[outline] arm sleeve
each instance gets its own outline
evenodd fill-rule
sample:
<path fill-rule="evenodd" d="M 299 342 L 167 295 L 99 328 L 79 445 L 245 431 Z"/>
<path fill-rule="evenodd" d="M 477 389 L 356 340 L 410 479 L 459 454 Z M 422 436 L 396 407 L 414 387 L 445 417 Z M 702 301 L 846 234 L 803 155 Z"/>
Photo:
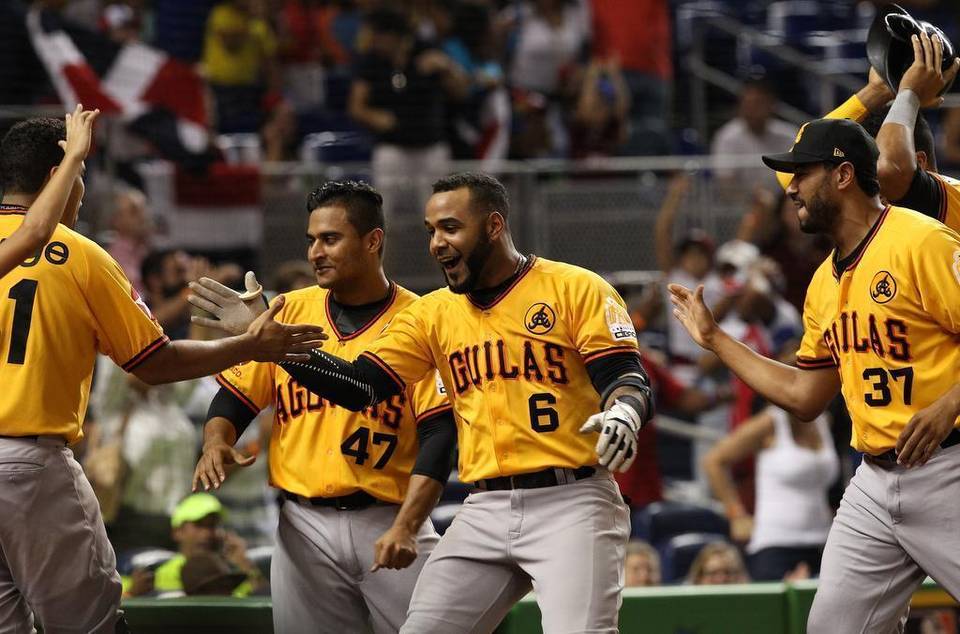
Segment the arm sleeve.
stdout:
<path fill-rule="evenodd" d="M 314 350 L 310 352 L 311 359 L 307 362 L 280 362 L 280 366 L 303 387 L 327 400 L 355 412 L 360 411 L 403 391 L 404 385 L 377 364 L 363 357 L 351 362 L 319 350 Z"/>
<path fill-rule="evenodd" d="M 818 287 L 814 282 L 808 288 L 803 311 L 803 323 L 804 331 L 797 357 L 797 366 L 801 369 L 817 369 L 835 367 L 837 364 L 823 337 L 823 329 L 820 323 L 820 318 L 816 310 Z"/>
<path fill-rule="evenodd" d="M 412 474 L 423 475 L 438 481 L 442 484 L 447 483 L 452 467 L 453 455 L 456 444 L 457 432 L 453 412 L 448 408 L 424 419 L 417 427 L 419 447 Z"/>
<path fill-rule="evenodd" d="M 914 284 L 919 294 L 922 308 L 931 315 L 944 330 L 955 334 L 960 333 L 960 237 L 945 227 L 939 225 L 936 230 L 925 238 L 913 251 L 914 263 Z"/>
<path fill-rule="evenodd" d="M 84 249 L 86 269 L 86 300 L 92 314 L 97 337 L 97 350 L 108 356 L 125 371 L 130 372 L 152 354 L 167 344 L 169 340 L 145 303 L 133 287 L 117 262 L 97 245 Z"/>
<path fill-rule="evenodd" d="M 211 402 L 207 414 L 207 420 L 220 417 L 229 421 L 234 427 L 236 436 L 238 440 L 252 420 L 256 417 L 257 413 L 248 406 L 247 402 L 225 387 L 221 387 Z"/>
<path fill-rule="evenodd" d="M 946 214 L 946 199 L 942 181 L 926 171 L 918 168 L 907 192 L 902 198 L 896 201 L 890 201 L 895 205 L 908 208 L 938 220 L 944 223 Z"/>
<path fill-rule="evenodd" d="M 865 106 L 855 94 L 835 109 L 823 117 L 827 119 L 850 119 L 859 123 L 869 114 Z M 776 175 L 781 186 L 786 189 L 792 179 L 793 175 L 788 173 L 777 172 Z"/>
<path fill-rule="evenodd" d="M 626 353 L 639 354 L 636 332 L 624 302 L 618 293 L 606 281 L 591 272 L 567 280 L 564 291 L 569 329 L 574 344 L 588 366 L 601 357 Z"/>
<path fill-rule="evenodd" d="M 636 353 L 626 352 L 619 353 L 602 357 L 588 363 L 586 367 L 592 383 L 598 394 L 604 394 L 611 386 L 615 384 L 618 378 L 627 374 L 639 374 L 644 377 L 648 376 L 640 361 L 640 357 Z"/>

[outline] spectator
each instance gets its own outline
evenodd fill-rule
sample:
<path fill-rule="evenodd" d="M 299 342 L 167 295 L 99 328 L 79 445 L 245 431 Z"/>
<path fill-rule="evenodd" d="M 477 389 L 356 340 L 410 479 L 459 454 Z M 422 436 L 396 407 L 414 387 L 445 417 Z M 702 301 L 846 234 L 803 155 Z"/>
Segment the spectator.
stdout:
<path fill-rule="evenodd" d="M 307 262 L 302 260 L 289 260 L 278 265 L 271 280 L 269 287 L 276 295 L 311 286 L 316 283 L 315 269 Z"/>
<path fill-rule="evenodd" d="M 618 60 L 632 99 L 628 140 L 620 152 L 627 155 L 665 155 L 671 153 L 672 147 L 668 125 L 672 72 L 670 8 L 668 0 L 591 0 L 593 35 L 593 53 L 595 57 L 611 61 Z"/>
<path fill-rule="evenodd" d="M 769 408 L 746 421 L 715 446 L 704 459 L 704 467 L 713 493 L 722 502 L 731 526 L 731 536 L 737 543 L 746 544 L 751 575 L 756 580 L 780 581 L 802 564 L 815 575 L 819 572 L 821 554 L 832 521 L 832 513 L 827 501 L 827 491 L 839 474 L 839 462 L 825 415 L 821 415 L 812 423 L 803 423 L 775 406 Z M 757 456 L 755 513 L 751 516 L 741 501 L 730 475 L 731 465 L 753 456 Z"/>
<path fill-rule="evenodd" d="M 181 576 L 184 593 L 188 596 L 232 596 L 248 577 L 245 573 L 237 571 L 220 553 L 204 552 L 193 555 L 182 565 Z"/>
<path fill-rule="evenodd" d="M 504 160 L 508 156 L 511 122 L 510 99 L 505 86 L 503 70 L 496 58 L 492 17 L 489 7 L 474 0 L 464 0 L 453 5 L 450 32 L 442 42 L 442 48 L 466 73 L 470 82 L 469 92 L 464 102 L 454 105 L 451 140 L 454 159 Z"/>
<path fill-rule="evenodd" d="M 237 283 L 242 278 L 243 272 L 236 264 L 229 263 L 213 266 L 204 258 L 191 256 L 180 250 L 167 249 L 149 252 L 143 260 L 141 266 L 141 276 L 143 285 L 146 291 L 144 297 L 154 316 L 171 339 L 186 338 L 190 323 L 190 305 L 186 300 L 188 293 L 188 283 L 203 276 L 210 277 L 226 285 Z"/>
<path fill-rule="evenodd" d="M 147 209 L 147 203 L 144 194 L 138 190 L 127 187 L 121 187 L 114 194 L 114 210 L 109 222 L 113 233 L 109 241 L 108 253 L 118 262 L 133 286 L 142 296 L 145 292 L 141 272 L 142 263 L 150 248 L 154 226 Z"/>
<path fill-rule="evenodd" d="M 651 547 L 646 541 L 631 539 L 627 545 L 625 563 L 625 587 L 639 587 L 656 586 L 661 584 L 661 571 L 660 558 L 656 550 Z"/>
<path fill-rule="evenodd" d="M 359 62 L 349 99 L 349 113 L 357 122 L 371 130 L 377 136 L 372 158 L 373 179 L 386 200 L 418 208 L 431 181 L 446 171 L 451 149 L 445 139 L 446 103 L 448 99 L 460 100 L 468 94 L 469 81 L 462 69 L 446 54 L 416 40 L 409 22 L 402 12 L 382 7 L 367 15 L 365 25 L 369 33 L 368 49 Z"/>
<path fill-rule="evenodd" d="M 217 114 L 217 129 L 222 133 L 257 132 L 267 119 L 266 101 L 276 99 L 280 86 L 278 69 L 276 63 L 276 39 L 267 21 L 259 14 L 259 0 L 228 0 L 216 6 L 208 17 L 205 33 L 202 66 L 215 98 Z"/>
<path fill-rule="evenodd" d="M 175 508 L 171 521 L 173 538 L 178 546 L 178 554 L 156 568 L 153 578 L 153 590 L 162 593 L 181 593 L 184 589 L 182 571 L 188 559 L 209 554 L 220 555 L 246 576 L 246 580 L 232 591 L 233 596 L 247 596 L 265 586 L 266 582 L 255 565 L 247 559 L 245 543 L 234 534 L 226 531 L 221 527 L 223 508 L 219 500 L 210 494 L 198 493 L 187 497 Z M 125 592 L 130 596 L 130 584 L 125 581 Z"/>
<path fill-rule="evenodd" d="M 618 153 L 620 147 L 627 139 L 627 124 L 631 97 L 618 63 L 614 60 L 603 63 L 595 58 L 586 70 L 574 114 L 571 133 L 572 157 L 580 159 L 595 156 L 612 156 Z"/>
<path fill-rule="evenodd" d="M 741 555 L 737 548 L 726 542 L 713 542 L 704 546 L 694 560 L 687 577 L 687 583 L 695 585 L 712 585 L 742 583 L 748 583 L 750 580 Z"/>
<path fill-rule="evenodd" d="M 532 92 L 547 99 L 545 124 L 551 144 L 550 155 L 564 157 L 569 153 L 569 141 L 563 109 L 565 100 L 573 97 L 579 80 L 578 65 L 586 52 L 589 38 L 589 24 L 584 7 L 579 0 L 531 0 L 518 3 L 505 11 L 501 21 L 510 33 L 508 48 L 509 52 L 510 81 L 516 92 L 514 98 L 526 102 Z M 522 120 L 523 108 L 514 108 L 520 126 L 528 125 Z"/>
<path fill-rule="evenodd" d="M 727 193 L 738 196 L 751 192 L 754 185 L 760 185 L 774 192 L 780 192 L 774 173 L 760 165 L 759 158 L 761 154 L 781 152 L 791 147 L 797 132 L 797 127 L 773 117 L 776 99 L 772 85 L 763 79 L 750 79 L 744 83 L 739 99 L 737 116 L 722 126 L 715 134 L 711 148 L 711 155 L 717 158 L 719 162 L 715 174 Z M 723 166 L 723 158 L 735 156 L 754 156 L 757 160 L 757 167 L 732 168 Z"/>

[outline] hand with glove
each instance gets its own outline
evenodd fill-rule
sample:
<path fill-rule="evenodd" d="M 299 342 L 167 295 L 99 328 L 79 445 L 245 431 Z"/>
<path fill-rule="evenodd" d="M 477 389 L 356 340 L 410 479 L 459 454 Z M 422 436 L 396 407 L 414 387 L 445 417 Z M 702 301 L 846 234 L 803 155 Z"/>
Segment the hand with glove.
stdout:
<path fill-rule="evenodd" d="M 210 314 L 213 318 L 195 315 L 191 317 L 193 323 L 223 331 L 231 335 L 238 335 L 244 333 L 252 322 L 267 309 L 268 304 L 263 295 L 263 290 L 252 271 L 248 271 L 244 277 L 246 292 L 240 293 L 208 277 L 202 277 L 198 280 L 189 284 L 192 293 L 187 299 L 190 304 Z"/>
<path fill-rule="evenodd" d="M 596 447 L 599 464 L 612 471 L 624 472 L 628 470 L 637 455 L 637 438 L 644 421 L 644 414 L 646 407 L 640 399 L 631 395 L 625 395 L 617 398 L 613 405 L 606 410 L 590 417 L 580 429 L 581 433 L 600 432 Z"/>

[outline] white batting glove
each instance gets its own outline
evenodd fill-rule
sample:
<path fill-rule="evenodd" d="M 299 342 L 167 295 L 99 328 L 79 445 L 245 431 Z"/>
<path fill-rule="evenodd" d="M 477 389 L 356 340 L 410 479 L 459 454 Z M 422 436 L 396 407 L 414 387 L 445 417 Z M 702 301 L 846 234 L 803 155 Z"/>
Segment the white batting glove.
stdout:
<path fill-rule="evenodd" d="M 193 323 L 223 331 L 232 335 L 244 334 L 252 322 L 268 307 L 262 295 L 263 290 L 252 271 L 248 271 L 245 276 L 245 292 L 240 293 L 210 278 L 202 277 L 189 285 L 192 292 L 187 299 L 190 304 L 210 314 L 213 318 L 195 315 L 191 317 Z"/>
<path fill-rule="evenodd" d="M 627 404 L 616 401 L 608 410 L 591 416 L 580 429 L 581 433 L 600 432 L 596 447 L 599 464 L 612 471 L 625 472 L 631 465 L 637 454 L 637 437 L 642 424 L 640 414 Z"/>

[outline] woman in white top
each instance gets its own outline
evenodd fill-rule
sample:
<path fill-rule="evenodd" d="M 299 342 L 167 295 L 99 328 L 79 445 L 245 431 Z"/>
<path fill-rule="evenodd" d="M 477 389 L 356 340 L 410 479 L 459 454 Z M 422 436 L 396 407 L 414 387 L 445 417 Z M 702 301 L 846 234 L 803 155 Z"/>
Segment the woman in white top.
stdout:
<path fill-rule="evenodd" d="M 745 544 L 751 576 L 755 580 L 782 580 L 786 575 L 799 576 L 816 575 L 819 571 L 820 558 L 834 514 L 827 503 L 827 491 L 839 474 L 839 462 L 824 414 L 809 424 L 793 418 L 782 409 L 772 406 L 743 423 L 731 434 L 716 444 L 704 458 L 703 465 L 713 493 L 723 504 L 729 519 L 733 541 Z M 733 465 L 756 454 L 756 491 L 755 514 L 752 518 L 744 508 L 730 474 Z"/>

